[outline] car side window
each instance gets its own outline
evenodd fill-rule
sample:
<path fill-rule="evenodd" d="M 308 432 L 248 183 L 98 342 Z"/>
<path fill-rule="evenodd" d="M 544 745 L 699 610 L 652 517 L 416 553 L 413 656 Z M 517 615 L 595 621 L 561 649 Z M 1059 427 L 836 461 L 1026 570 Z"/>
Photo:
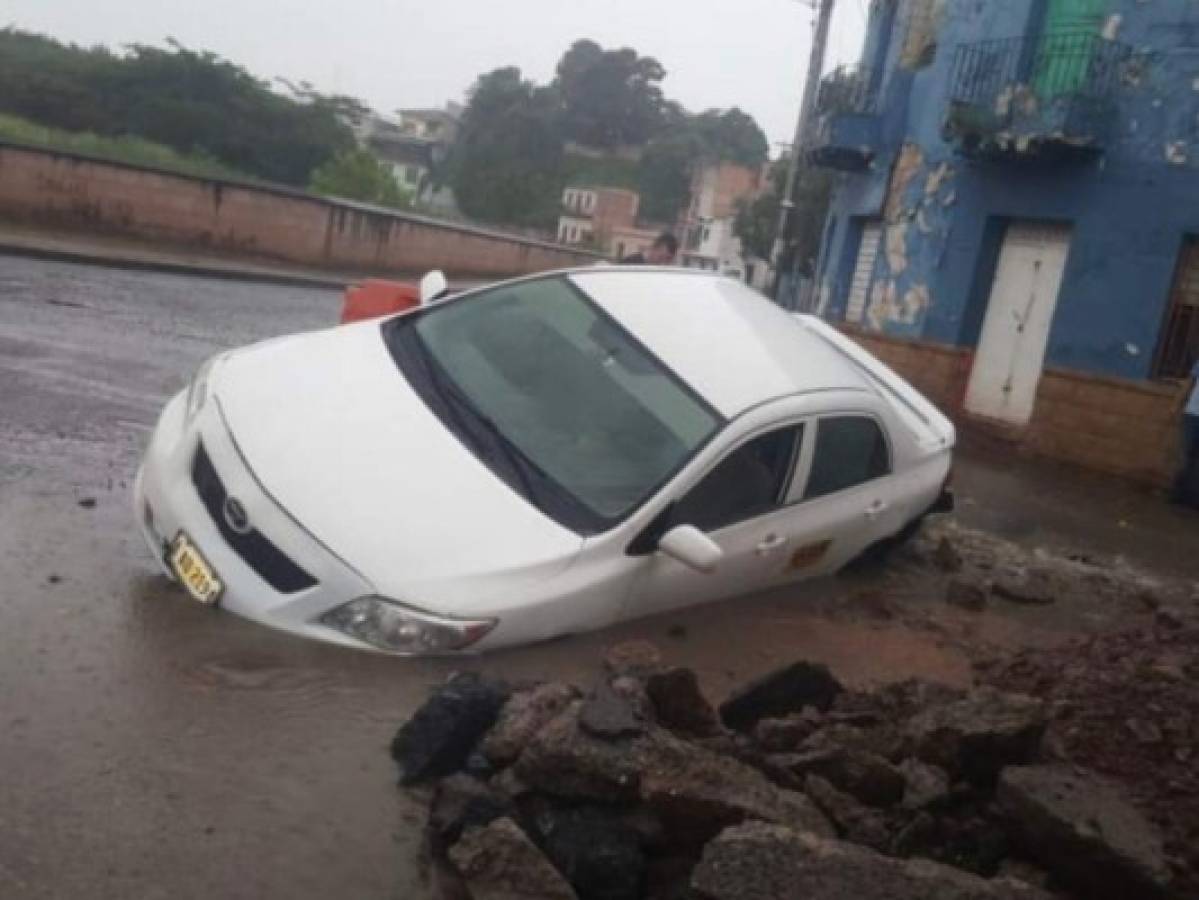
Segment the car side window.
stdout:
<path fill-rule="evenodd" d="M 680 525 L 687 524 L 709 532 L 764 514 L 779 506 L 786 494 L 798 451 L 802 444 L 803 425 L 795 425 L 759 436 L 742 445 L 727 456 L 674 507 L 673 523 Z"/>
<path fill-rule="evenodd" d="M 817 424 L 816 442 L 804 499 L 816 499 L 890 474 L 890 455 L 887 440 L 876 420 L 865 416 L 841 416 L 821 419 Z"/>

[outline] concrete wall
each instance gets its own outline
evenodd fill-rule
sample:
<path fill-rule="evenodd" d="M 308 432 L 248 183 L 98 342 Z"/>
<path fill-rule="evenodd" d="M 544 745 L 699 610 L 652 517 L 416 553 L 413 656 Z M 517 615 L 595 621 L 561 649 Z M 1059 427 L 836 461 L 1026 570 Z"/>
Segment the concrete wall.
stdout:
<path fill-rule="evenodd" d="M 1039 386 L 1034 417 L 1025 428 L 1004 428 L 997 433 L 1022 449 L 1158 487 L 1167 487 L 1172 481 L 1180 464 L 1180 405 L 1184 398 L 1182 386 L 1084 375 L 1066 369 L 1046 369 Z M 963 421 L 962 406 L 973 358 L 968 348 L 898 338 L 846 327 L 852 337 L 910 381 L 951 418 Z"/>
<path fill-rule="evenodd" d="M 408 274 L 441 267 L 451 276 L 505 276 L 592 263 L 596 256 L 543 242 L 310 195 L 288 189 L 193 177 L 100 161 L 80 156 L 0 144 L 0 218 L 91 233 L 119 235 L 187 249 L 336 270 Z"/>
<path fill-rule="evenodd" d="M 1002 226 L 1013 219 L 1066 221 L 1074 225 L 1073 243 L 1049 340 L 1047 366 L 1132 379 L 1148 379 L 1168 301 L 1173 273 L 1184 235 L 1199 233 L 1199 5 L 1192 0 L 1108 0 L 1104 33 L 1132 47 L 1132 60 L 1121 72 L 1116 114 L 1102 152 L 1095 159 L 1046 166 L 965 160 L 942 137 L 954 51 L 958 45 L 1025 34 L 1039 22 L 1044 0 L 880 0 L 863 62 L 886 57 L 879 104 L 881 147 L 868 172 L 847 176 L 835 199 L 818 270 L 818 302 L 828 319 L 843 318 L 863 218 L 876 217 L 885 221 L 884 251 L 878 257 L 865 325 L 880 333 L 966 347 L 978 341 Z M 935 53 L 921 33 L 935 31 Z M 893 16 L 878 14 L 894 1 Z"/>

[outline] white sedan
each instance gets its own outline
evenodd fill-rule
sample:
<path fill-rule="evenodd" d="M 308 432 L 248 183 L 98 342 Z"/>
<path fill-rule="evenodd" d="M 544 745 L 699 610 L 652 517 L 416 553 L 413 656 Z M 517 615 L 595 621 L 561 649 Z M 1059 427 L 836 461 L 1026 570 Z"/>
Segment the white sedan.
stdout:
<path fill-rule="evenodd" d="M 138 520 L 154 556 L 194 599 L 298 635 L 401 655 L 473 652 L 541 640 L 834 572 L 873 547 L 886 546 L 944 501 L 954 441 L 953 425 L 899 377 L 853 343 L 815 319 L 789 314 L 734 280 L 686 270 L 606 267 L 539 275 L 455 296 L 398 316 L 268 341 L 210 359 L 161 415 L 134 488 Z"/>

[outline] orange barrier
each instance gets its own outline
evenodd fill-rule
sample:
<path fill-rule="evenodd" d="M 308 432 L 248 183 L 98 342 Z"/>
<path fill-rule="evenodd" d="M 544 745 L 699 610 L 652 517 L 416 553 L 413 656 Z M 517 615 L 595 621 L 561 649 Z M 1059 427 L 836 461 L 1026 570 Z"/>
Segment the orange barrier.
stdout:
<path fill-rule="evenodd" d="M 419 288 L 415 285 L 378 279 L 368 279 L 359 284 L 352 285 L 346 289 L 340 320 L 342 324 L 391 315 L 420 306 Z"/>

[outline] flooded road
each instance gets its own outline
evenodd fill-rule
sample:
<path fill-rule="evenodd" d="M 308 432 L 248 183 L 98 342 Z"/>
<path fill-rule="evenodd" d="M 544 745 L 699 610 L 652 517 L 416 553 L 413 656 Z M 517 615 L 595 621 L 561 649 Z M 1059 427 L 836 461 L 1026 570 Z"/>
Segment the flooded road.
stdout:
<path fill-rule="evenodd" d="M 157 574 L 131 518 L 129 489 L 143 443 L 165 399 L 184 385 L 197 365 L 216 350 L 335 321 L 341 297 L 333 292 L 117 271 L 0 257 L 0 898 L 423 897 L 421 874 L 411 863 L 421 821 L 394 789 L 396 772 L 385 750 L 396 727 L 436 684 L 462 663 L 396 660 L 309 643 L 197 606 Z M 620 638 L 647 636 L 660 644 L 671 661 L 695 668 L 709 694 L 719 700 L 733 682 L 801 656 L 826 662 L 850 684 L 917 675 L 962 682 L 969 678 L 968 660 L 934 632 L 915 632 L 884 616 L 818 616 L 813 609 L 861 586 L 839 580 L 634 624 L 610 632 L 487 657 L 471 666 L 512 677 L 559 677 L 585 684 L 595 675 L 602 648 Z M 1124 493 L 1118 519 L 1095 525 L 1097 541 L 1122 548 L 1122 536 L 1140 535 L 1147 552 L 1162 552 L 1160 534 L 1173 526 L 1151 499 Z M 975 507 L 1000 530 L 1050 541 L 1043 523 L 1068 506 L 1060 493 L 1033 510 L 988 499 Z M 968 465 L 960 480 L 977 486 L 980 497 L 1011 495 L 1010 473 L 987 478 Z"/>
<path fill-rule="evenodd" d="M 410 863 L 420 824 L 395 791 L 395 771 L 385 749 L 397 725 L 456 665 L 391 659 L 309 643 L 194 605 L 156 572 L 131 518 L 129 488 L 143 443 L 165 399 L 186 384 L 196 366 L 216 350 L 336 321 L 341 296 L 329 292 L 117 271 L 0 257 L 0 844 L 0 895 L 6 898 L 421 897 L 420 875 Z M 748 601 L 483 659 L 478 667 L 516 677 L 559 676 L 585 682 L 595 673 L 602 648 L 619 636 L 648 635 L 662 642 L 674 660 L 697 668 L 713 696 L 722 696 L 730 682 L 800 654 L 827 659 L 844 677 L 878 680 L 899 669 L 963 680 L 965 660 L 905 635 L 803 617 L 803 593 Z"/>

